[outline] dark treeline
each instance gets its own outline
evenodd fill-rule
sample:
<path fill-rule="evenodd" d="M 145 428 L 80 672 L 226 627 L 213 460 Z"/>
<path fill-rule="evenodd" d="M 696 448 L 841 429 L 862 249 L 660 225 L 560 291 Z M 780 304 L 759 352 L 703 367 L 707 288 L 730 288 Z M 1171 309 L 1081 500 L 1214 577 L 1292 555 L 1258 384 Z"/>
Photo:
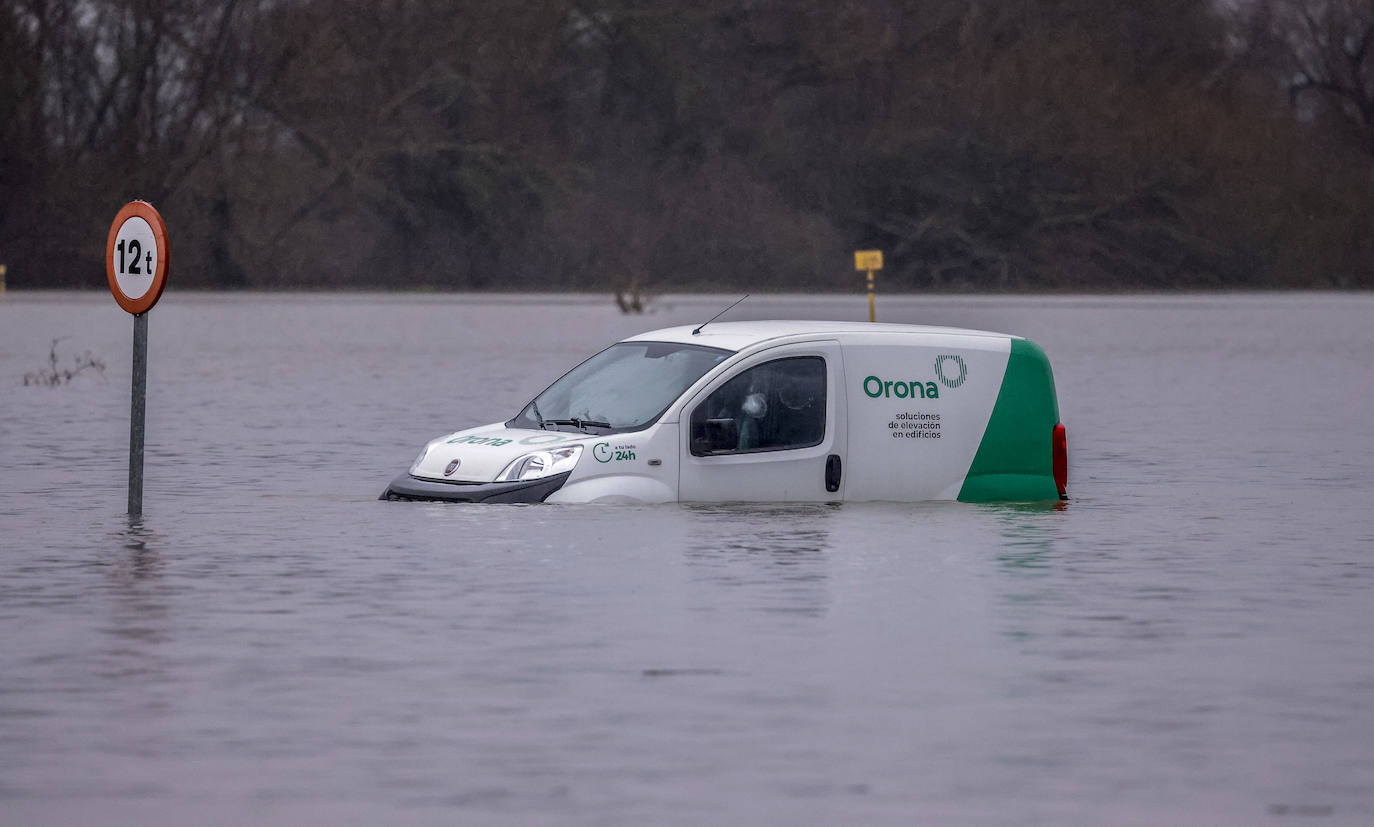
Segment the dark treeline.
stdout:
<path fill-rule="evenodd" d="M 693 2 L 444 0 L 7 0 L 0 9 L 0 248 L 12 287 L 100 286 L 107 226 L 123 202 L 140 197 L 159 206 L 172 232 L 175 285 L 213 288 L 690 289 L 748 285 L 768 289 L 841 289 L 858 284 L 849 253 L 859 247 L 887 251 L 886 289 L 1123 289 L 1307 286 L 1374 287 L 1374 0 L 907 0 L 697 0 Z"/>

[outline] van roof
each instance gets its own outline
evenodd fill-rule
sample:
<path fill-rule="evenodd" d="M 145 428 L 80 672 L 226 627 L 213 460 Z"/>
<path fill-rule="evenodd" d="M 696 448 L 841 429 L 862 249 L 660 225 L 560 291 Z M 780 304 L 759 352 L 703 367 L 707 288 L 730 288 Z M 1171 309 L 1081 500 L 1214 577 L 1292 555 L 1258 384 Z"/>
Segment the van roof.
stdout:
<path fill-rule="evenodd" d="M 922 335 L 933 336 L 948 335 L 1017 338 L 1004 334 L 986 331 L 934 326 L 861 322 L 764 320 L 739 322 L 710 322 L 696 336 L 691 333 L 699 325 L 687 325 L 650 331 L 630 337 L 624 341 L 651 341 L 693 344 L 739 351 L 770 340 L 796 336 L 856 334 Z"/>

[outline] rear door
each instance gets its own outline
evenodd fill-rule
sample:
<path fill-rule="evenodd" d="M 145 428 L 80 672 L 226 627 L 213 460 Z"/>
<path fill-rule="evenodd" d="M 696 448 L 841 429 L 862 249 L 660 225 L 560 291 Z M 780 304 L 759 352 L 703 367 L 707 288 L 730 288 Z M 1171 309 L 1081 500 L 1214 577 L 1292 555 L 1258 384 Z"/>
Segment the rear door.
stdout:
<path fill-rule="evenodd" d="M 699 392 L 682 409 L 679 497 L 682 501 L 838 501 L 843 500 L 846 435 L 843 363 L 838 343 L 832 340 L 778 346 L 752 355 Z"/>

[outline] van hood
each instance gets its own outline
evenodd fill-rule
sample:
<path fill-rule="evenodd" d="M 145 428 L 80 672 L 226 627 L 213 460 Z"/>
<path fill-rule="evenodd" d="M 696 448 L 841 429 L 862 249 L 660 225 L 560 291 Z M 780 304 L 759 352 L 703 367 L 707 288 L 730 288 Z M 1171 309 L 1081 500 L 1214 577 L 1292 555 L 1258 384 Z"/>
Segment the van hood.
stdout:
<path fill-rule="evenodd" d="M 600 438 L 594 435 L 553 431 L 506 428 L 503 422 L 457 432 L 434 440 L 427 444 L 424 454 L 411 469 L 410 474 L 417 478 L 448 482 L 489 483 L 514 460 L 529 453 L 555 447 L 587 443 Z M 457 465 L 449 469 L 456 459 Z"/>

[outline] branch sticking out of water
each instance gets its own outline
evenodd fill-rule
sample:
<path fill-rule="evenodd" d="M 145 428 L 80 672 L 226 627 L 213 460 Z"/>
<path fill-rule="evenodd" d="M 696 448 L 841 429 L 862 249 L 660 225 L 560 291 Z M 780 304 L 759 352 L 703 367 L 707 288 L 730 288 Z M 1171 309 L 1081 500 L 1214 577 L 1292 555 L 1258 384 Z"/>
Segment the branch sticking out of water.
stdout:
<path fill-rule="evenodd" d="M 642 288 L 638 278 L 634 277 L 630 279 L 628 283 L 617 286 L 614 296 L 615 303 L 623 314 L 643 313 L 653 297 Z"/>
<path fill-rule="evenodd" d="M 93 372 L 104 381 L 105 363 L 88 350 L 80 355 L 73 356 L 71 367 L 60 367 L 57 352 L 57 345 L 67 337 L 52 339 L 47 366 L 41 370 L 26 373 L 22 381 L 25 386 L 36 386 L 55 387 L 66 384 L 79 375 L 87 371 Z"/>

